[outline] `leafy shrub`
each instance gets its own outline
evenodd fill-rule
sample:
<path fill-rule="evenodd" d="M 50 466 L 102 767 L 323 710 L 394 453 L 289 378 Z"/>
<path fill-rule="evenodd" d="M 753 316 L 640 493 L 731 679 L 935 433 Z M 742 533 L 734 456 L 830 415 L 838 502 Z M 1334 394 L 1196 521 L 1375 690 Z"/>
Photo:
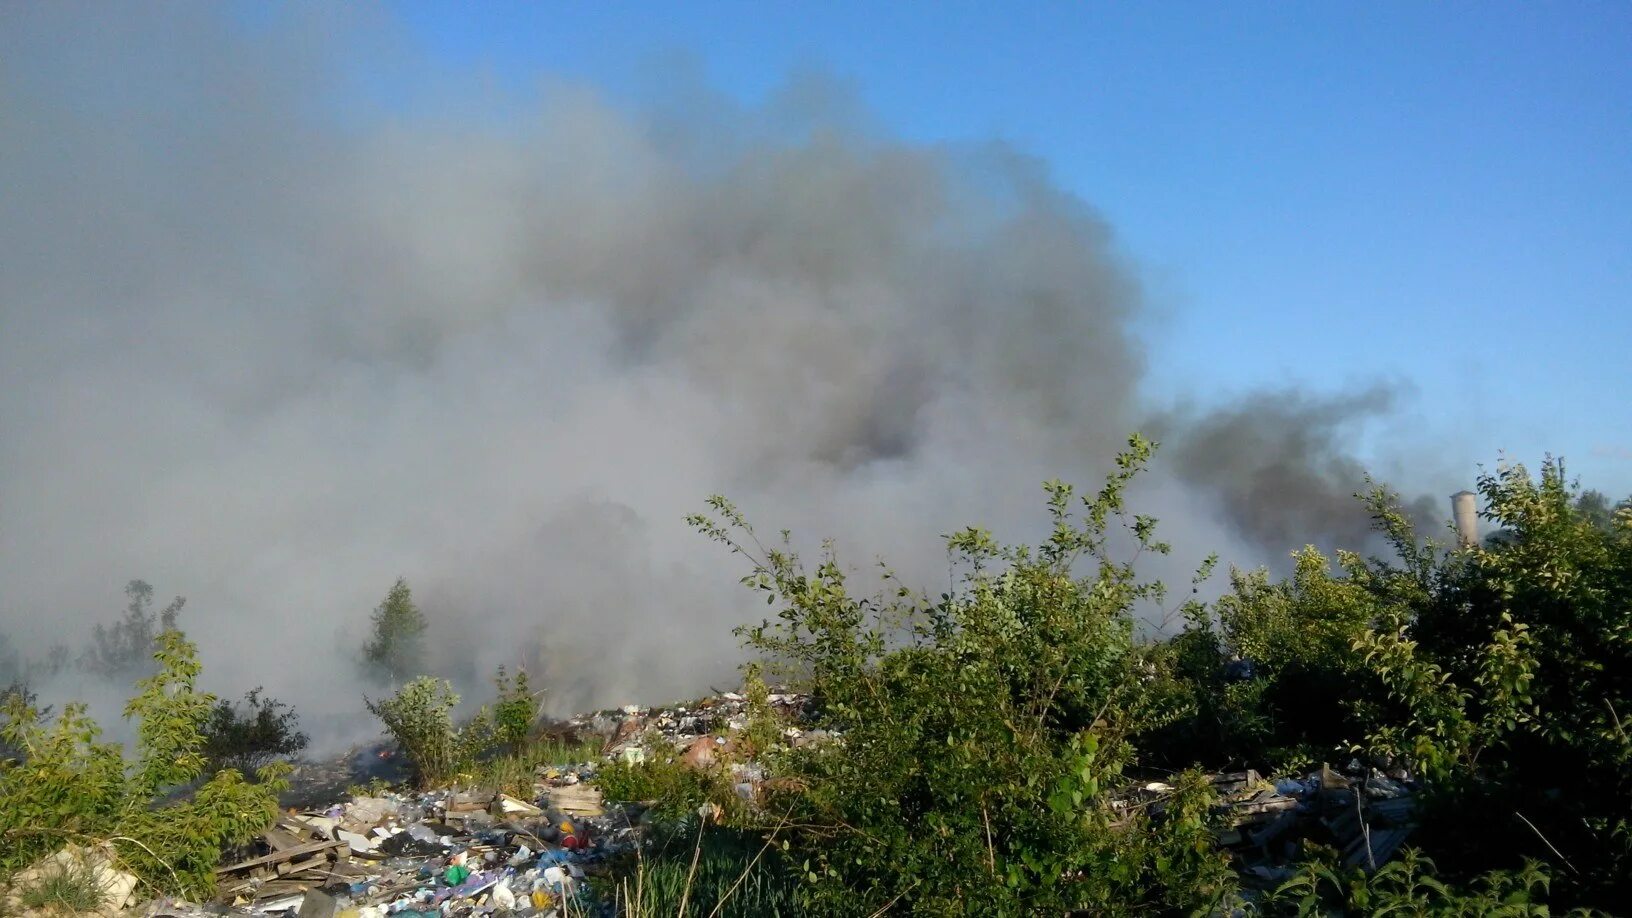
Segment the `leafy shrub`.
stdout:
<path fill-rule="evenodd" d="M 1234 902 L 1233 882 L 1210 839 L 1208 787 L 1191 772 L 1159 812 L 1115 813 L 1106 796 L 1132 765 L 1294 768 L 1357 756 L 1380 767 L 1405 766 L 1427 781 L 1416 838 L 1446 869 L 1413 854 L 1369 877 L 1314 863 L 1282 892 L 1316 911 L 1434 910 L 1526 914 L 1549 892 L 1563 905 L 1610 907 L 1632 900 L 1632 739 L 1622 715 L 1632 709 L 1632 509 L 1577 496 L 1552 460 L 1535 480 L 1520 466 L 1503 466 L 1478 482 L 1497 534 L 1475 549 L 1453 549 L 1419 538 L 1391 492 L 1378 487 L 1363 496 L 1395 557 L 1299 550 L 1290 577 L 1233 571 L 1229 591 L 1214 604 L 1184 603 L 1185 630 L 1167 641 L 1135 640 L 1132 609 L 1162 602 L 1166 592 L 1108 554 L 1110 527 L 1125 526 L 1137 551 L 1164 552 L 1151 519 L 1125 513 L 1121 490 L 1148 458 L 1151 445 L 1137 437 L 1104 488 L 1075 507 L 1070 487 L 1048 485 L 1053 534 L 1038 547 L 1002 547 L 981 529 L 962 530 L 948 540 L 962 580 L 936 601 L 899 587 L 887 573 L 885 594 L 857 599 L 830 549 L 807 571 L 786 540 L 767 549 L 735 508 L 719 497 L 692 524 L 751 561 L 747 583 L 778 608 L 777 617 L 738 633 L 782 673 L 811 688 L 820 720 L 840 741 L 776 755 L 780 778 L 761 818 L 789 820 L 807 908 L 843 913 L 889 907 L 938 914 L 1220 909 Z"/>
<path fill-rule="evenodd" d="M 753 569 L 744 582 L 779 607 L 777 618 L 738 632 L 781 673 L 810 687 L 822 722 L 843 740 L 797 751 L 786 759 L 787 792 L 772 794 L 766 812 L 801 828 L 791 836 L 792 856 L 805 876 L 805 905 L 822 912 L 864 914 L 887 908 L 931 914 L 1021 915 L 1082 910 L 1108 914 L 1157 909 L 1207 910 L 1231 899 L 1230 875 L 1208 832 L 1210 789 L 1197 775 L 1184 776 L 1160 813 L 1116 811 L 1107 795 L 1134 757 L 1130 736 L 1161 721 L 1146 688 L 1148 672 L 1134 638 L 1134 606 L 1163 599 L 1161 585 L 1139 581 L 1130 563 L 1110 557 L 1112 526 L 1125 530 L 1140 551 L 1166 552 L 1154 535 L 1155 520 L 1126 513 L 1122 492 L 1151 455 L 1152 444 L 1136 436 L 1099 493 L 1078 499 L 1069 486 L 1053 481 L 1046 486 L 1053 534 L 1037 547 L 1001 547 L 985 530 L 965 529 L 947 540 L 963 579 L 935 603 L 901 589 L 868 600 L 854 597 L 830 547 L 812 572 L 805 569 L 786 541 L 766 550 L 739 512 L 723 498 L 711 498 L 712 516 L 693 516 L 693 526 L 750 560 Z"/>
<path fill-rule="evenodd" d="M 264 695 L 260 687 L 247 692 L 241 705 L 219 698 L 211 709 L 204 728 L 204 753 L 207 774 L 231 767 L 246 773 L 278 759 L 295 756 L 306 747 L 309 738 L 297 728 L 298 718 L 292 707 Z"/>
<path fill-rule="evenodd" d="M 137 721 L 136 760 L 127 760 L 120 745 L 100 740 L 100 730 L 81 704 L 67 704 L 58 720 L 48 726 L 20 695 L 9 699 L 0 722 L 0 737 L 23 753 L 20 761 L 0 764 L 0 876 L 8 875 L 72 841 L 111 841 L 124 865 L 154 887 L 200 898 L 214 890 L 214 871 L 223 850 L 243 844 L 269 827 L 277 812 L 277 794 L 286 787 L 284 765 L 261 769 L 259 783 L 247 783 L 239 772 L 229 769 L 217 773 L 182 800 L 172 793 L 199 780 L 204 767 L 202 728 L 215 699 L 195 689 L 200 670 L 194 646 L 174 629 L 158 635 L 157 671 L 140 681 L 124 713 Z"/>
<path fill-rule="evenodd" d="M 1376 570 L 1371 583 L 1403 607 L 1357 645 L 1388 682 L 1393 698 L 1411 712 L 1408 718 L 1378 725 L 1368 740 L 1374 752 L 1408 755 L 1436 775 L 1440 819 L 1423 833 L 1422 844 L 1458 874 L 1470 874 L 1524 856 L 1551 863 L 1555 895 L 1567 903 L 1613 907 L 1632 900 L 1632 745 L 1622 712 L 1632 709 L 1632 510 L 1619 510 L 1608 528 L 1581 510 L 1560 463 L 1549 460 L 1534 479 L 1522 465 L 1502 466 L 1478 480 L 1487 518 L 1502 527 L 1483 547 L 1429 560 Z"/>
<path fill-rule="evenodd" d="M 520 668 L 512 678 L 500 664 L 495 677 L 497 696 L 493 709 L 495 738 L 501 749 L 512 754 L 520 753 L 526 745 L 539 716 L 540 708 L 538 698 L 530 690 L 526 670 Z"/>
<path fill-rule="evenodd" d="M 1380 765 L 1405 765 L 1430 782 L 1421 807 L 1422 827 L 1413 838 L 1444 868 L 1444 882 L 1467 887 L 1482 875 L 1520 876 L 1526 858 L 1548 865 L 1554 899 L 1566 905 L 1609 907 L 1632 900 L 1632 749 L 1622 712 L 1632 709 L 1632 510 L 1620 509 L 1606 523 L 1599 503 L 1576 497 L 1558 462 L 1548 461 L 1537 479 L 1519 465 L 1502 466 L 1478 480 L 1487 518 L 1500 529 L 1480 547 L 1452 550 L 1419 537 L 1386 488 L 1363 496 L 1394 551 L 1393 558 L 1367 558 L 1339 551 L 1334 563 L 1310 548 L 1297 553 L 1294 575 L 1276 583 L 1263 572 L 1234 575 L 1231 590 L 1208 614 L 1195 614 L 1184 634 L 1149 651 L 1156 691 L 1178 718 L 1134 738 L 1160 760 L 1260 766 L 1361 757 Z M 1236 658 L 1250 663 L 1250 675 L 1238 680 L 1225 675 Z"/>
<path fill-rule="evenodd" d="M 492 745 L 494 732 L 489 713 L 483 709 L 461 729 L 455 729 L 452 713 L 460 700 L 447 681 L 430 677 L 421 677 L 406 684 L 392 697 L 377 702 L 364 698 L 368 709 L 383 722 L 387 732 L 396 741 L 413 767 L 416 781 L 422 787 L 434 787 L 452 782 L 461 774 L 472 770 L 478 757 Z"/>
<path fill-rule="evenodd" d="M 1172 639 L 1144 650 L 1162 685 L 1156 691 L 1170 715 L 1169 723 L 1142 731 L 1136 739 L 1148 761 L 1178 768 L 1198 760 L 1214 767 L 1252 767 L 1271 772 L 1352 756 L 1354 744 L 1372 725 L 1404 714 L 1401 705 L 1391 703 L 1383 678 L 1354 647 L 1381 614 L 1385 604 L 1370 589 L 1363 573 L 1368 563 L 1352 553 L 1339 552 L 1339 575 L 1334 575 L 1332 562 L 1312 547 L 1295 552 L 1292 576 L 1274 582 L 1265 570 L 1231 572 L 1230 589 L 1210 609 L 1194 608 L 1187 629 Z"/>
<path fill-rule="evenodd" d="M 735 811 L 741 803 L 734 793 L 731 781 L 722 768 L 694 768 L 683 763 L 678 756 L 651 754 L 645 761 L 634 763 L 619 761 L 604 766 L 597 771 L 594 781 L 608 800 L 618 802 L 651 803 L 659 816 L 671 819 L 693 816 L 706 805 L 712 804 Z"/>

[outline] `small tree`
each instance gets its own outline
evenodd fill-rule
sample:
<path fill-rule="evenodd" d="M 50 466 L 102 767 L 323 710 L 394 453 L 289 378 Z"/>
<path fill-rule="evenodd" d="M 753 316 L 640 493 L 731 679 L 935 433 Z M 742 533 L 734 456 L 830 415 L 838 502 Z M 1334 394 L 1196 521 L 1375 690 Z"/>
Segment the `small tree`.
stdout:
<path fill-rule="evenodd" d="M 375 676 L 394 685 L 406 676 L 417 674 L 423 665 L 425 618 L 414 602 L 406 579 L 399 577 L 385 598 L 372 614 L 372 637 L 364 646 L 364 661 Z"/>
<path fill-rule="evenodd" d="M 539 714 L 539 700 L 530 690 L 526 669 L 518 669 L 512 679 L 504 666 L 500 664 L 495 677 L 497 697 L 494 707 L 494 725 L 497 743 L 508 753 L 519 754 L 525 747 Z"/>
<path fill-rule="evenodd" d="M 89 645 L 78 660 L 82 668 L 104 677 L 112 678 L 131 675 L 144 670 L 151 671 L 159 635 L 178 630 L 177 619 L 187 600 L 179 595 L 156 615 L 152 609 L 154 590 L 149 584 L 139 579 L 130 581 L 125 590 L 128 602 L 124 618 L 108 626 L 96 625 Z"/>

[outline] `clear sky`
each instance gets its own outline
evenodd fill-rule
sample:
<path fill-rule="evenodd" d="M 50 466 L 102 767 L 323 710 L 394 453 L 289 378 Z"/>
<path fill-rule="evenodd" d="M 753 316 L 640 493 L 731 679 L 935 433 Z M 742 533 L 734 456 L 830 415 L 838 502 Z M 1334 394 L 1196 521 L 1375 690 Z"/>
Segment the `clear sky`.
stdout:
<path fill-rule="evenodd" d="M 408 3 L 397 9 L 417 43 L 450 66 L 486 68 L 499 82 L 528 87 L 543 73 L 589 80 L 614 95 L 639 92 L 654 60 L 678 54 L 694 58 L 717 88 L 752 102 L 800 68 L 817 68 L 850 83 L 890 131 L 922 141 L 1002 139 L 1044 159 L 1058 179 L 1104 213 L 1143 273 L 1156 308 L 1147 330 L 1155 395 L 1228 396 L 1257 386 L 1297 383 L 1324 390 L 1385 379 L 1413 386 L 1406 416 L 1465 440 L 1470 459 L 1562 453 L 1587 483 L 1632 492 L 1632 3 L 1105 4 L 756 3 Z"/>

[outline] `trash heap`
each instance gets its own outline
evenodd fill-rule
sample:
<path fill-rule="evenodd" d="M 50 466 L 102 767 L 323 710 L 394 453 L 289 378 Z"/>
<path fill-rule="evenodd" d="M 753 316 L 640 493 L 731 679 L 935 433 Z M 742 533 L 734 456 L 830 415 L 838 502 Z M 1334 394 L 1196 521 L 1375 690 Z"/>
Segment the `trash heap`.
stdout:
<path fill-rule="evenodd" d="M 741 761 L 736 736 L 748 727 L 750 701 L 742 694 L 726 692 L 685 704 L 655 708 L 626 706 L 621 709 L 576 717 L 567 724 L 581 736 L 601 737 L 609 758 L 629 763 L 644 762 L 648 756 L 674 752 L 686 766 L 703 769 L 727 759 L 737 794 L 748 801 L 757 800 L 766 775 L 757 763 Z M 809 722 L 810 695 L 790 692 L 773 692 L 766 697 L 765 705 L 783 727 L 782 740 L 796 748 L 833 739 L 828 731 L 798 727 Z M 669 749 L 652 747 L 665 744 Z"/>
<path fill-rule="evenodd" d="M 1221 819 L 1214 839 L 1230 852 L 1235 868 L 1249 888 L 1270 889 L 1294 875 L 1294 864 L 1311 841 L 1337 850 L 1343 866 L 1373 871 L 1390 860 L 1416 827 L 1415 814 L 1418 785 L 1404 770 L 1387 774 L 1354 760 L 1339 772 L 1325 765 L 1303 777 L 1268 781 L 1252 770 L 1211 775 L 1210 780 L 1219 799 L 1215 812 Z M 1146 805 L 1159 813 L 1163 799 L 1175 789 L 1164 782 L 1156 781 L 1128 790 L 1114 802 L 1120 809 Z"/>
<path fill-rule="evenodd" d="M 631 705 L 619 709 L 577 716 L 566 723 L 581 736 L 594 736 L 602 739 L 610 756 L 627 761 L 641 761 L 646 753 L 646 744 L 656 737 L 666 741 L 678 751 L 687 752 L 705 738 L 723 747 L 729 743 L 729 736 L 746 728 L 749 720 L 749 701 L 743 694 L 724 692 L 692 702 L 665 707 L 647 708 Z M 766 704 L 782 723 L 793 725 L 808 722 L 810 695 L 790 692 L 775 692 L 767 695 Z M 787 726 L 784 734 L 789 743 L 797 746 L 827 738 L 827 733 L 819 730 L 805 731 L 796 726 Z"/>
<path fill-rule="evenodd" d="M 444 791 L 362 797 L 321 810 L 284 814 L 262 838 L 267 853 L 219 868 L 218 902 L 238 913 L 309 918 L 422 918 L 500 913 L 519 916 L 560 914 L 571 904 L 576 915 L 595 912 L 583 895 L 582 881 L 612 853 L 631 844 L 633 827 L 622 810 L 607 811 L 596 791 L 585 783 L 594 765 L 540 767 L 537 793 L 532 801 L 507 795 Z M 155 914 L 186 916 L 211 913 L 173 903 Z"/>
<path fill-rule="evenodd" d="M 189 918 L 222 914 L 263 915 L 278 918 L 421 918 L 495 914 L 529 916 L 602 914 L 609 907 L 591 897 L 585 879 L 607 873 L 607 862 L 637 846 L 647 825 L 642 804 L 608 806 L 592 782 L 598 764 L 539 765 L 531 799 L 457 789 L 354 797 L 344 804 L 285 812 L 243 857 L 217 869 L 217 894 L 209 907 L 162 899 L 141 910 L 144 915 Z M 749 723 L 749 701 L 744 695 L 728 692 L 684 704 L 654 708 L 632 706 L 583 715 L 558 725 L 560 732 L 601 743 L 602 761 L 641 762 L 667 744 L 690 766 L 708 768 L 740 751 L 732 737 Z M 775 692 L 765 702 L 784 725 L 805 722 L 809 697 Z M 738 795 L 754 800 L 765 775 L 755 763 L 732 762 Z M 828 734 L 788 726 L 783 740 L 796 745 L 822 741 Z M 351 754 L 374 771 L 384 746 Z M 331 774 L 319 768 L 318 782 L 331 785 L 345 770 Z"/>

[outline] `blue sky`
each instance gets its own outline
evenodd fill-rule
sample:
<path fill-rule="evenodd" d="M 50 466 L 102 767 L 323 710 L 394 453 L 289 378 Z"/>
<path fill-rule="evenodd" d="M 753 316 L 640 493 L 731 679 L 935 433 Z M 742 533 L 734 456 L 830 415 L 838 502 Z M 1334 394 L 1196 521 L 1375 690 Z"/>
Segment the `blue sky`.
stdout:
<path fill-rule="evenodd" d="M 1153 396 L 1223 398 L 1260 386 L 1294 383 L 1329 391 L 1380 380 L 1407 383 L 1415 390 L 1388 436 L 1407 435 L 1417 425 L 1465 444 L 1467 461 L 1561 453 L 1585 481 L 1624 495 L 1632 484 L 1632 3 L 1203 4 L 797 4 L 761 3 L 400 4 L 396 9 L 415 41 L 441 63 L 488 70 L 501 82 L 525 89 L 543 74 L 584 79 L 616 96 L 640 93 L 653 61 L 678 53 L 698 61 L 717 88 L 748 101 L 762 98 L 797 68 L 817 67 L 850 83 L 890 131 L 923 142 L 1002 139 L 1046 160 L 1058 180 L 1104 213 L 1149 286 L 1153 308 L 1146 326 Z"/>

